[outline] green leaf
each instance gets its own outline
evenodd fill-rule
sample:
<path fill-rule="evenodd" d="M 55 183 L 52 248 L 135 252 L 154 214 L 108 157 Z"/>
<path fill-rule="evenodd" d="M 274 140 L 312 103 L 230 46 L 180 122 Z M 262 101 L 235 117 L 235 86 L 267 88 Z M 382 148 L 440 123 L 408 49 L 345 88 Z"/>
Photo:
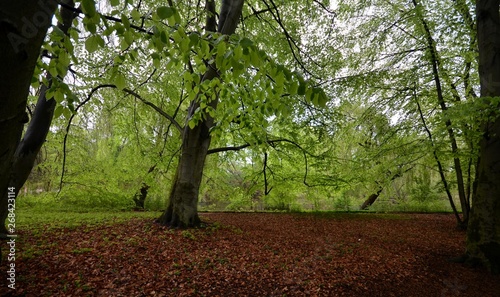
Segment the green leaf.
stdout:
<path fill-rule="evenodd" d="M 120 23 L 116 23 L 114 26 L 114 31 L 115 29 L 118 36 L 119 34 L 119 36 L 124 34 L 125 30 L 124 25 Z"/>
<path fill-rule="evenodd" d="M 299 85 L 296 81 L 292 81 L 288 86 L 288 91 L 292 96 L 297 94 L 298 92 Z"/>
<path fill-rule="evenodd" d="M 122 73 L 118 72 L 115 77 L 115 79 L 114 83 L 119 90 L 123 90 L 126 86 L 126 81 L 125 77 Z"/>
<path fill-rule="evenodd" d="M 95 23 L 86 23 L 85 26 L 88 31 L 93 34 L 97 33 L 96 32 L 97 27 Z"/>
<path fill-rule="evenodd" d="M 63 77 L 65 77 L 67 73 L 68 68 L 66 67 L 68 66 L 60 62 L 58 63 L 57 63 L 56 67 L 58 75 L 58 76 Z"/>
<path fill-rule="evenodd" d="M 132 18 L 136 21 L 139 21 L 140 20 L 142 16 L 138 10 L 134 9 L 133 9 L 131 13 Z"/>
<path fill-rule="evenodd" d="M 225 42 L 220 42 L 217 46 L 216 65 L 218 69 L 223 69 L 223 60 L 224 62 L 227 47 Z"/>
<path fill-rule="evenodd" d="M 125 42 L 129 45 L 131 45 L 134 41 L 135 40 L 134 33 L 131 31 L 129 30 L 124 33 Z"/>
<path fill-rule="evenodd" d="M 275 81 L 278 86 L 282 86 L 284 85 L 285 77 L 283 72 L 279 72 L 275 77 Z"/>
<path fill-rule="evenodd" d="M 307 88 L 305 91 L 305 95 L 307 103 L 308 102 L 312 102 L 314 98 L 314 96 L 313 89 L 311 88 Z"/>
<path fill-rule="evenodd" d="M 202 58 L 207 59 L 210 57 L 210 47 L 208 42 L 202 39 L 201 42 L 201 46 Z"/>
<path fill-rule="evenodd" d="M 69 108 L 64 108 L 63 111 L 63 116 L 67 119 L 69 119 L 70 118 L 72 114 L 71 110 L 67 109 Z"/>
<path fill-rule="evenodd" d="M 190 41 L 189 45 L 192 46 L 194 46 L 198 44 L 200 38 L 199 38 L 198 34 L 194 33 L 191 33 L 189 36 Z"/>
<path fill-rule="evenodd" d="M 250 61 L 252 65 L 256 67 L 260 67 L 261 63 L 261 60 L 257 51 L 251 51 L 250 54 Z"/>
<path fill-rule="evenodd" d="M 64 33 L 59 27 L 55 26 L 53 28 L 53 33 L 57 36 L 62 39 L 63 37 L 64 39 L 65 35 Z"/>
<path fill-rule="evenodd" d="M 218 56 L 222 56 L 223 57 L 225 55 L 227 47 L 226 48 L 226 43 L 224 42 L 220 42 L 217 47 L 217 54 Z"/>
<path fill-rule="evenodd" d="M 91 17 L 95 15 L 96 13 L 95 3 L 94 0 L 82 0 L 81 5 L 82 10 L 85 14 L 90 16 Z"/>
<path fill-rule="evenodd" d="M 326 94 L 323 89 L 319 88 L 318 89 L 318 105 L 323 108 L 327 107 L 326 106 L 327 101 L 328 103 L 328 98 Z"/>
<path fill-rule="evenodd" d="M 243 38 L 240 42 L 241 46 L 245 48 L 249 47 L 253 45 L 253 41 L 252 41 L 249 39 L 245 37 L 246 38 Z"/>
<path fill-rule="evenodd" d="M 34 88 L 38 88 L 40 84 L 40 82 L 38 78 L 38 76 L 34 75 L 31 80 L 31 86 Z"/>
<path fill-rule="evenodd" d="M 123 55 L 117 55 L 119 56 L 115 56 L 113 60 L 115 65 L 119 65 L 123 63 L 125 61 L 126 57 Z"/>
<path fill-rule="evenodd" d="M 104 46 L 104 40 L 98 35 L 92 35 L 94 36 L 90 36 L 85 42 L 85 47 L 88 52 L 91 53 L 97 50 L 99 46 L 99 45 Z"/>
<path fill-rule="evenodd" d="M 63 106 L 59 105 L 55 108 L 54 113 L 54 118 L 59 118 L 61 114 L 62 114 L 64 109 Z"/>
<path fill-rule="evenodd" d="M 174 17 L 173 19 L 175 23 L 179 24 L 181 23 L 181 19 L 180 15 L 177 11 L 177 10 L 174 9 Z"/>
<path fill-rule="evenodd" d="M 238 61 L 241 57 L 242 59 L 243 51 L 242 47 L 238 46 L 237 45 L 234 49 L 234 59 L 238 59 Z"/>
<path fill-rule="evenodd" d="M 54 93 L 54 97 L 52 98 L 54 98 L 56 102 L 60 103 L 64 101 L 64 94 L 62 90 L 58 88 Z"/>
<path fill-rule="evenodd" d="M 305 95 L 306 93 L 306 84 L 304 82 L 300 82 L 298 87 L 297 94 L 301 96 Z"/>
<path fill-rule="evenodd" d="M 157 53 L 152 53 L 151 57 L 153 58 L 153 65 L 155 68 L 159 68 L 161 64 L 160 63 L 160 55 Z"/>
<path fill-rule="evenodd" d="M 163 30 L 160 34 L 160 39 L 164 44 L 168 44 L 169 40 L 166 32 L 164 31 Z"/>
<path fill-rule="evenodd" d="M 183 38 L 179 45 L 179 47 L 183 53 L 185 53 L 189 52 L 190 48 L 190 40 L 189 38 L 185 38 L 184 40 Z"/>
<path fill-rule="evenodd" d="M 157 14 L 160 19 L 167 19 L 173 16 L 175 12 L 171 7 L 164 6 L 160 6 L 162 7 L 157 8 Z"/>
<path fill-rule="evenodd" d="M 56 62 L 55 60 L 51 60 L 49 64 L 49 66 L 48 70 L 50 74 L 54 77 L 55 77 L 59 74 L 58 73 Z"/>
<path fill-rule="evenodd" d="M 112 7 L 115 7 L 119 5 L 120 4 L 120 0 L 110 0 L 110 3 Z"/>
<path fill-rule="evenodd" d="M 121 20 L 124 27 L 128 29 L 129 27 L 130 29 L 130 21 L 127 16 L 126 17 L 123 13 L 121 16 Z"/>
<path fill-rule="evenodd" d="M 188 85 L 192 82 L 192 78 L 191 74 L 187 71 L 185 73 L 184 71 L 183 78 L 184 80 L 187 85 Z"/>

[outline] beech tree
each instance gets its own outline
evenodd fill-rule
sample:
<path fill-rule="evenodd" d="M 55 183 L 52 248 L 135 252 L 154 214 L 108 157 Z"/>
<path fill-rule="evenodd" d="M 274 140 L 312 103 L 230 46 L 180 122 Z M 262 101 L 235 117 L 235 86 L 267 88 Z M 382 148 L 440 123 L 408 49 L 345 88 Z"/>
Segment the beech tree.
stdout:
<path fill-rule="evenodd" d="M 198 93 L 191 103 L 188 112 L 188 116 L 185 127 L 182 134 L 182 143 L 181 154 L 179 162 L 169 198 L 169 204 L 164 214 L 158 220 L 159 223 L 173 227 L 190 227 L 199 225 L 200 221 L 197 211 L 199 190 L 206 158 L 210 143 L 210 131 L 214 124 L 214 119 L 209 113 L 195 124 L 189 124 L 196 112 L 201 106 L 199 97 L 202 93 Z M 218 25 L 216 27 L 215 9 L 215 5 L 214 1 L 207 1 L 206 5 L 207 13 L 207 21 L 204 29 L 210 32 L 217 32 L 223 35 L 230 35 L 234 33 L 242 12 L 243 0 L 224 0 L 221 6 Z M 217 65 L 210 65 L 201 78 L 200 84 L 211 81 L 220 76 Z M 214 110 L 217 108 L 218 100 L 218 94 L 214 93 L 212 99 L 208 101 L 208 107 Z M 220 45 L 224 45 L 225 41 L 221 41 Z"/>
<path fill-rule="evenodd" d="M 9 191 L 16 195 L 26 180 L 33 166 L 34 159 L 44 141 L 51 122 L 54 103 L 46 100 L 44 91 L 40 98 L 39 103 L 31 124 L 21 143 L 21 138 L 24 126 L 29 120 L 27 112 L 27 99 L 37 60 L 39 59 L 42 45 L 48 29 L 52 25 L 52 20 L 57 4 L 56 0 L 43 1 L 27 0 L 3 2 L 0 6 L 0 56 L 4 59 L 1 66 L 0 83 L 0 100 L 2 107 L 0 111 L 0 136 L 3 142 L 0 152 L 0 187 L 2 191 L 0 198 L 0 233 L 3 237 L 8 233 L 4 223 L 10 210 L 16 209 L 14 204 L 8 195 Z"/>
<path fill-rule="evenodd" d="M 94 100 L 93 106 L 99 108 L 100 93 L 105 89 L 113 89 L 116 93 L 143 103 L 169 121 L 182 138 L 178 168 L 174 180 L 166 213 L 159 219 L 160 223 L 174 227 L 190 227 L 199 224 L 197 213 L 197 200 L 205 160 L 213 135 L 219 138 L 237 121 L 250 131 L 242 144 L 234 147 L 212 148 L 211 153 L 248 147 L 262 143 L 276 143 L 281 139 L 270 139 L 266 129 L 268 118 L 282 114 L 291 113 L 290 98 L 305 96 L 306 102 L 324 107 L 328 98 L 322 89 L 313 85 L 296 70 L 281 63 L 280 59 L 267 54 L 251 38 L 262 33 L 238 34 L 235 27 L 242 20 L 268 12 L 283 27 L 278 7 L 273 1 L 249 5 L 246 15 L 242 16 L 243 2 L 220 1 L 207 1 L 204 6 L 194 2 L 178 3 L 167 1 L 166 6 L 146 6 L 140 1 L 135 3 L 112 1 L 100 3 L 92 0 L 84 0 L 78 9 L 73 10 L 84 18 L 78 26 L 80 32 L 71 34 L 73 39 L 85 38 L 85 43 L 76 43 L 75 47 L 86 59 L 73 69 L 85 69 L 81 72 L 93 71 L 91 76 L 74 72 L 87 83 L 83 86 L 73 86 L 80 97 L 73 111 L 80 112 Z M 64 142 L 66 147 L 66 141 L 72 121 L 81 115 L 75 113 L 71 115 Z M 255 122 L 254 127 L 248 127 L 249 122 Z M 184 120 L 180 121 L 175 118 L 183 116 Z M 63 177 L 66 168 L 63 164 Z M 177 103 L 172 99 L 179 97 Z M 178 88 L 178 92 L 169 89 Z M 201 21 L 204 14 L 206 21 Z"/>
<path fill-rule="evenodd" d="M 500 119 L 498 110 L 500 106 L 500 12 L 500 1 L 477 0 L 476 5 L 477 34 L 479 53 L 479 70 L 481 86 L 481 101 L 488 115 L 482 127 L 482 135 L 480 143 L 480 153 L 477 174 L 472 203 L 472 209 L 467 234 L 467 246 L 466 259 L 469 264 L 481 264 L 494 273 L 500 273 L 500 153 Z"/>
<path fill-rule="evenodd" d="M 257 107 L 254 97 L 261 97 L 267 110 L 260 109 L 260 117 L 253 114 L 263 124 L 267 121 L 266 116 L 271 116 L 286 108 L 282 96 L 305 96 L 308 101 L 324 107 L 328 98 L 322 89 L 312 87 L 306 83 L 300 74 L 294 73 L 282 65 L 278 64 L 264 52 L 259 50 L 250 39 L 236 35 L 228 36 L 234 33 L 242 15 L 243 1 L 222 1 L 217 24 L 216 22 L 215 2 L 208 0 L 205 5 L 207 17 L 204 31 L 219 37 L 213 46 L 217 50 L 206 60 L 213 60 L 206 65 L 207 69 L 200 77 L 199 81 L 194 81 L 193 98 L 190 104 L 182 136 L 182 145 L 178 166 L 170 194 L 166 211 L 157 221 L 162 224 L 174 227 L 192 227 L 200 224 L 197 212 L 199 191 L 207 154 L 245 148 L 253 144 L 246 143 L 238 147 L 216 148 L 209 151 L 212 133 L 221 133 L 217 125 L 228 125 L 227 116 L 232 114 L 226 108 L 235 99 L 233 93 L 246 98 L 245 106 Z M 267 133 L 255 136 L 255 141 L 263 143 L 294 142 L 289 140 L 277 139 L 267 139 Z M 217 122 L 216 117 L 220 97 L 224 97 L 222 113 L 226 115 L 226 121 Z M 245 84 L 257 81 L 257 92 L 247 89 Z M 268 10 L 278 13 L 278 7 L 272 2 L 272 6 L 268 6 Z M 258 71 L 256 75 L 252 74 L 252 67 Z M 242 104 L 236 101 L 236 106 Z M 240 124 L 244 118 L 239 118 Z"/>

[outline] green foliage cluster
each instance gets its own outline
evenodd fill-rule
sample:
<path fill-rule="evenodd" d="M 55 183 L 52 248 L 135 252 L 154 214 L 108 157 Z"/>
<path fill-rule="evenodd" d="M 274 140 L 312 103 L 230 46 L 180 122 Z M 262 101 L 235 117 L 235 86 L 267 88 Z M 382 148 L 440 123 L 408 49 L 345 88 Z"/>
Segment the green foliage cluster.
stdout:
<path fill-rule="evenodd" d="M 381 189 L 379 199 L 369 210 L 449 210 L 441 178 L 436 167 L 435 155 L 444 165 L 444 173 L 451 191 L 457 190 L 454 159 L 458 158 L 470 185 L 473 179 L 477 155 L 478 127 L 489 113 L 475 99 L 479 84 L 476 61 L 475 34 L 463 16 L 472 6 L 469 0 L 446 4 L 424 1 L 418 6 L 402 1 L 345 1 L 335 4 L 328 1 L 284 1 L 278 8 L 268 7 L 258 1 L 247 1 L 238 33 L 228 37 L 204 30 L 205 12 L 195 1 L 178 2 L 172 6 L 160 1 L 81 0 L 82 16 L 76 19 L 68 37 L 52 28 L 44 48 L 54 59 L 40 59 L 32 86 L 34 90 L 45 82 L 44 71 L 69 79 L 55 81 L 47 96 L 58 101 L 54 123 L 39 161 L 19 199 L 20 206 L 37 207 L 131 209 L 134 205 L 132 199 L 144 183 L 150 186 L 145 209 L 163 209 L 172 183 L 181 145 L 181 128 L 186 125 L 192 128 L 209 116 L 215 119 L 211 148 L 249 146 L 239 151 L 226 151 L 208 156 L 199 200 L 201 210 L 262 211 L 356 211 L 367 198 Z M 440 109 L 430 61 L 431 57 L 422 20 L 426 21 L 434 39 L 447 110 Z M 210 67 L 218 68 L 219 77 L 204 81 L 203 76 Z M 450 150 L 449 127 L 457 139 L 457 150 Z M 191 118 L 186 118 L 189 106 L 194 101 L 200 105 Z M 220 100 L 215 110 L 213 100 Z M 70 64 L 71 74 L 64 72 Z"/>

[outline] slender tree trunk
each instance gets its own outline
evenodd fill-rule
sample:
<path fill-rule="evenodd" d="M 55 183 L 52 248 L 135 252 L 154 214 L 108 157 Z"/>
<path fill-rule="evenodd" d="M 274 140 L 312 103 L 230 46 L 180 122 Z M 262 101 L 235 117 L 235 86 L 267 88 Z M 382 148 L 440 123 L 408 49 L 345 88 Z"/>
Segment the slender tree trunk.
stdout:
<path fill-rule="evenodd" d="M 499 104 L 490 98 L 500 96 L 500 0 L 476 0 L 476 16 L 478 33 L 479 61 L 479 72 L 481 84 L 481 99 L 492 108 L 491 118 L 483 127 L 483 134 L 480 144 L 480 155 L 476 181 L 473 191 L 473 204 L 467 234 L 467 248 L 466 257 L 469 264 L 481 264 L 493 273 L 500 273 L 500 135 L 500 119 L 498 115 Z"/>
<path fill-rule="evenodd" d="M 447 119 L 445 123 L 451 146 L 452 152 L 455 156 L 453 159 L 457 181 L 457 185 L 462 214 L 462 218 L 458 223 L 459 227 L 463 228 L 466 226 L 469 219 L 470 206 L 466 197 L 465 190 L 464 179 L 460 159 L 456 155 L 458 154 L 458 147 L 455 134 L 451 120 Z M 423 27 L 425 32 L 431 60 L 434 79 L 436 87 L 437 97 L 438 103 L 443 113 L 447 112 L 448 108 L 445 101 L 442 88 L 439 63 L 440 61 L 436 47 L 436 43 L 432 36 L 429 26 L 423 16 L 420 16 Z M 413 0 L 413 4 L 417 10 L 419 7 L 417 1 Z"/>
<path fill-rule="evenodd" d="M 383 186 L 378 182 L 376 182 L 379 187 L 376 192 L 371 194 L 360 207 L 360 210 L 363 210 L 372 205 L 378 198 L 383 190 Z M 390 183 L 391 182 L 400 177 L 405 173 L 412 169 L 414 167 L 412 166 L 403 171 L 399 168 L 397 173 L 391 176 L 391 173 L 389 170 L 388 175 L 392 177 L 390 179 Z"/>
<path fill-rule="evenodd" d="M 32 77 L 44 38 L 52 20 L 57 4 L 55 0 L 20 0 L 16 1 L 3 1 L 0 5 L 0 56 L 2 60 L 0 64 L 0 112 L 0 138 L 2 142 L 0 149 L 0 223 L 0 234 L 7 233 L 4 223 L 9 204 L 8 189 L 15 187 L 16 195 L 19 190 L 15 185 L 10 184 L 15 152 L 20 141 L 24 125 L 29 120 L 26 112 L 27 98 Z"/>
<path fill-rule="evenodd" d="M 365 210 L 365 209 L 373 204 L 378 198 L 383 189 L 381 186 L 377 191 L 377 192 L 370 195 L 364 202 L 361 206 L 360 208 L 361 210 Z"/>
<path fill-rule="evenodd" d="M 196 99 L 191 102 L 188 112 L 188 115 L 182 138 L 182 146 L 180 159 L 169 197 L 169 202 L 166 210 L 157 222 L 163 225 L 179 228 L 194 227 L 200 224 L 200 220 L 198 216 L 198 201 L 199 189 L 202 178 L 204 165 L 211 139 L 209 130 L 214 125 L 214 120 L 207 114 L 205 118 L 199 121 L 195 127 L 191 128 L 187 123 L 199 106 L 199 101 Z M 242 10 L 244 0 L 224 0 L 222 3 L 217 31 L 225 35 L 230 35 L 235 32 Z M 213 0 L 207 0 L 207 29 L 215 31 L 215 4 Z M 203 77 L 201 81 L 211 80 L 219 75 L 215 65 L 211 65 Z M 214 99 L 209 104 L 212 108 L 216 109 L 218 103 L 218 99 Z"/>
<path fill-rule="evenodd" d="M 457 221 L 457 224 L 461 229 L 464 223 L 461 219 L 454 202 L 449 187 L 444 171 L 443 167 L 437 153 L 436 147 L 433 138 L 432 134 L 426 123 L 425 117 L 424 116 L 419 102 L 418 101 L 416 94 L 414 96 L 421 121 L 427 134 L 432 147 L 432 151 L 434 159 L 438 167 L 438 171 L 445 191 L 447 195 L 449 202 L 454 214 Z"/>

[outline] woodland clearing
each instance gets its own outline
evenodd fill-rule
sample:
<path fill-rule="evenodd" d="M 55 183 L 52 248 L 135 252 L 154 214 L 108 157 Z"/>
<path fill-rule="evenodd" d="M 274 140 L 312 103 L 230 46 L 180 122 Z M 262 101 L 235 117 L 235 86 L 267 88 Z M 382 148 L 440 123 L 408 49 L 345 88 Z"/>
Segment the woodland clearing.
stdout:
<path fill-rule="evenodd" d="M 0 278 L 2 296 L 497 296 L 500 291 L 500 278 L 482 270 L 465 267 L 448 260 L 463 253 L 465 233 L 455 229 L 456 222 L 452 214 L 400 214 L 328 213 L 306 214 L 271 213 L 201 213 L 201 219 L 207 223 L 205 228 L 180 230 L 168 229 L 158 225 L 148 218 L 134 218 L 124 222 L 63 227 L 48 225 L 20 229 L 16 257 L 16 290 L 7 289 L 6 274 Z M 1 271 L 6 271 L 8 263 L 4 255 Z"/>

